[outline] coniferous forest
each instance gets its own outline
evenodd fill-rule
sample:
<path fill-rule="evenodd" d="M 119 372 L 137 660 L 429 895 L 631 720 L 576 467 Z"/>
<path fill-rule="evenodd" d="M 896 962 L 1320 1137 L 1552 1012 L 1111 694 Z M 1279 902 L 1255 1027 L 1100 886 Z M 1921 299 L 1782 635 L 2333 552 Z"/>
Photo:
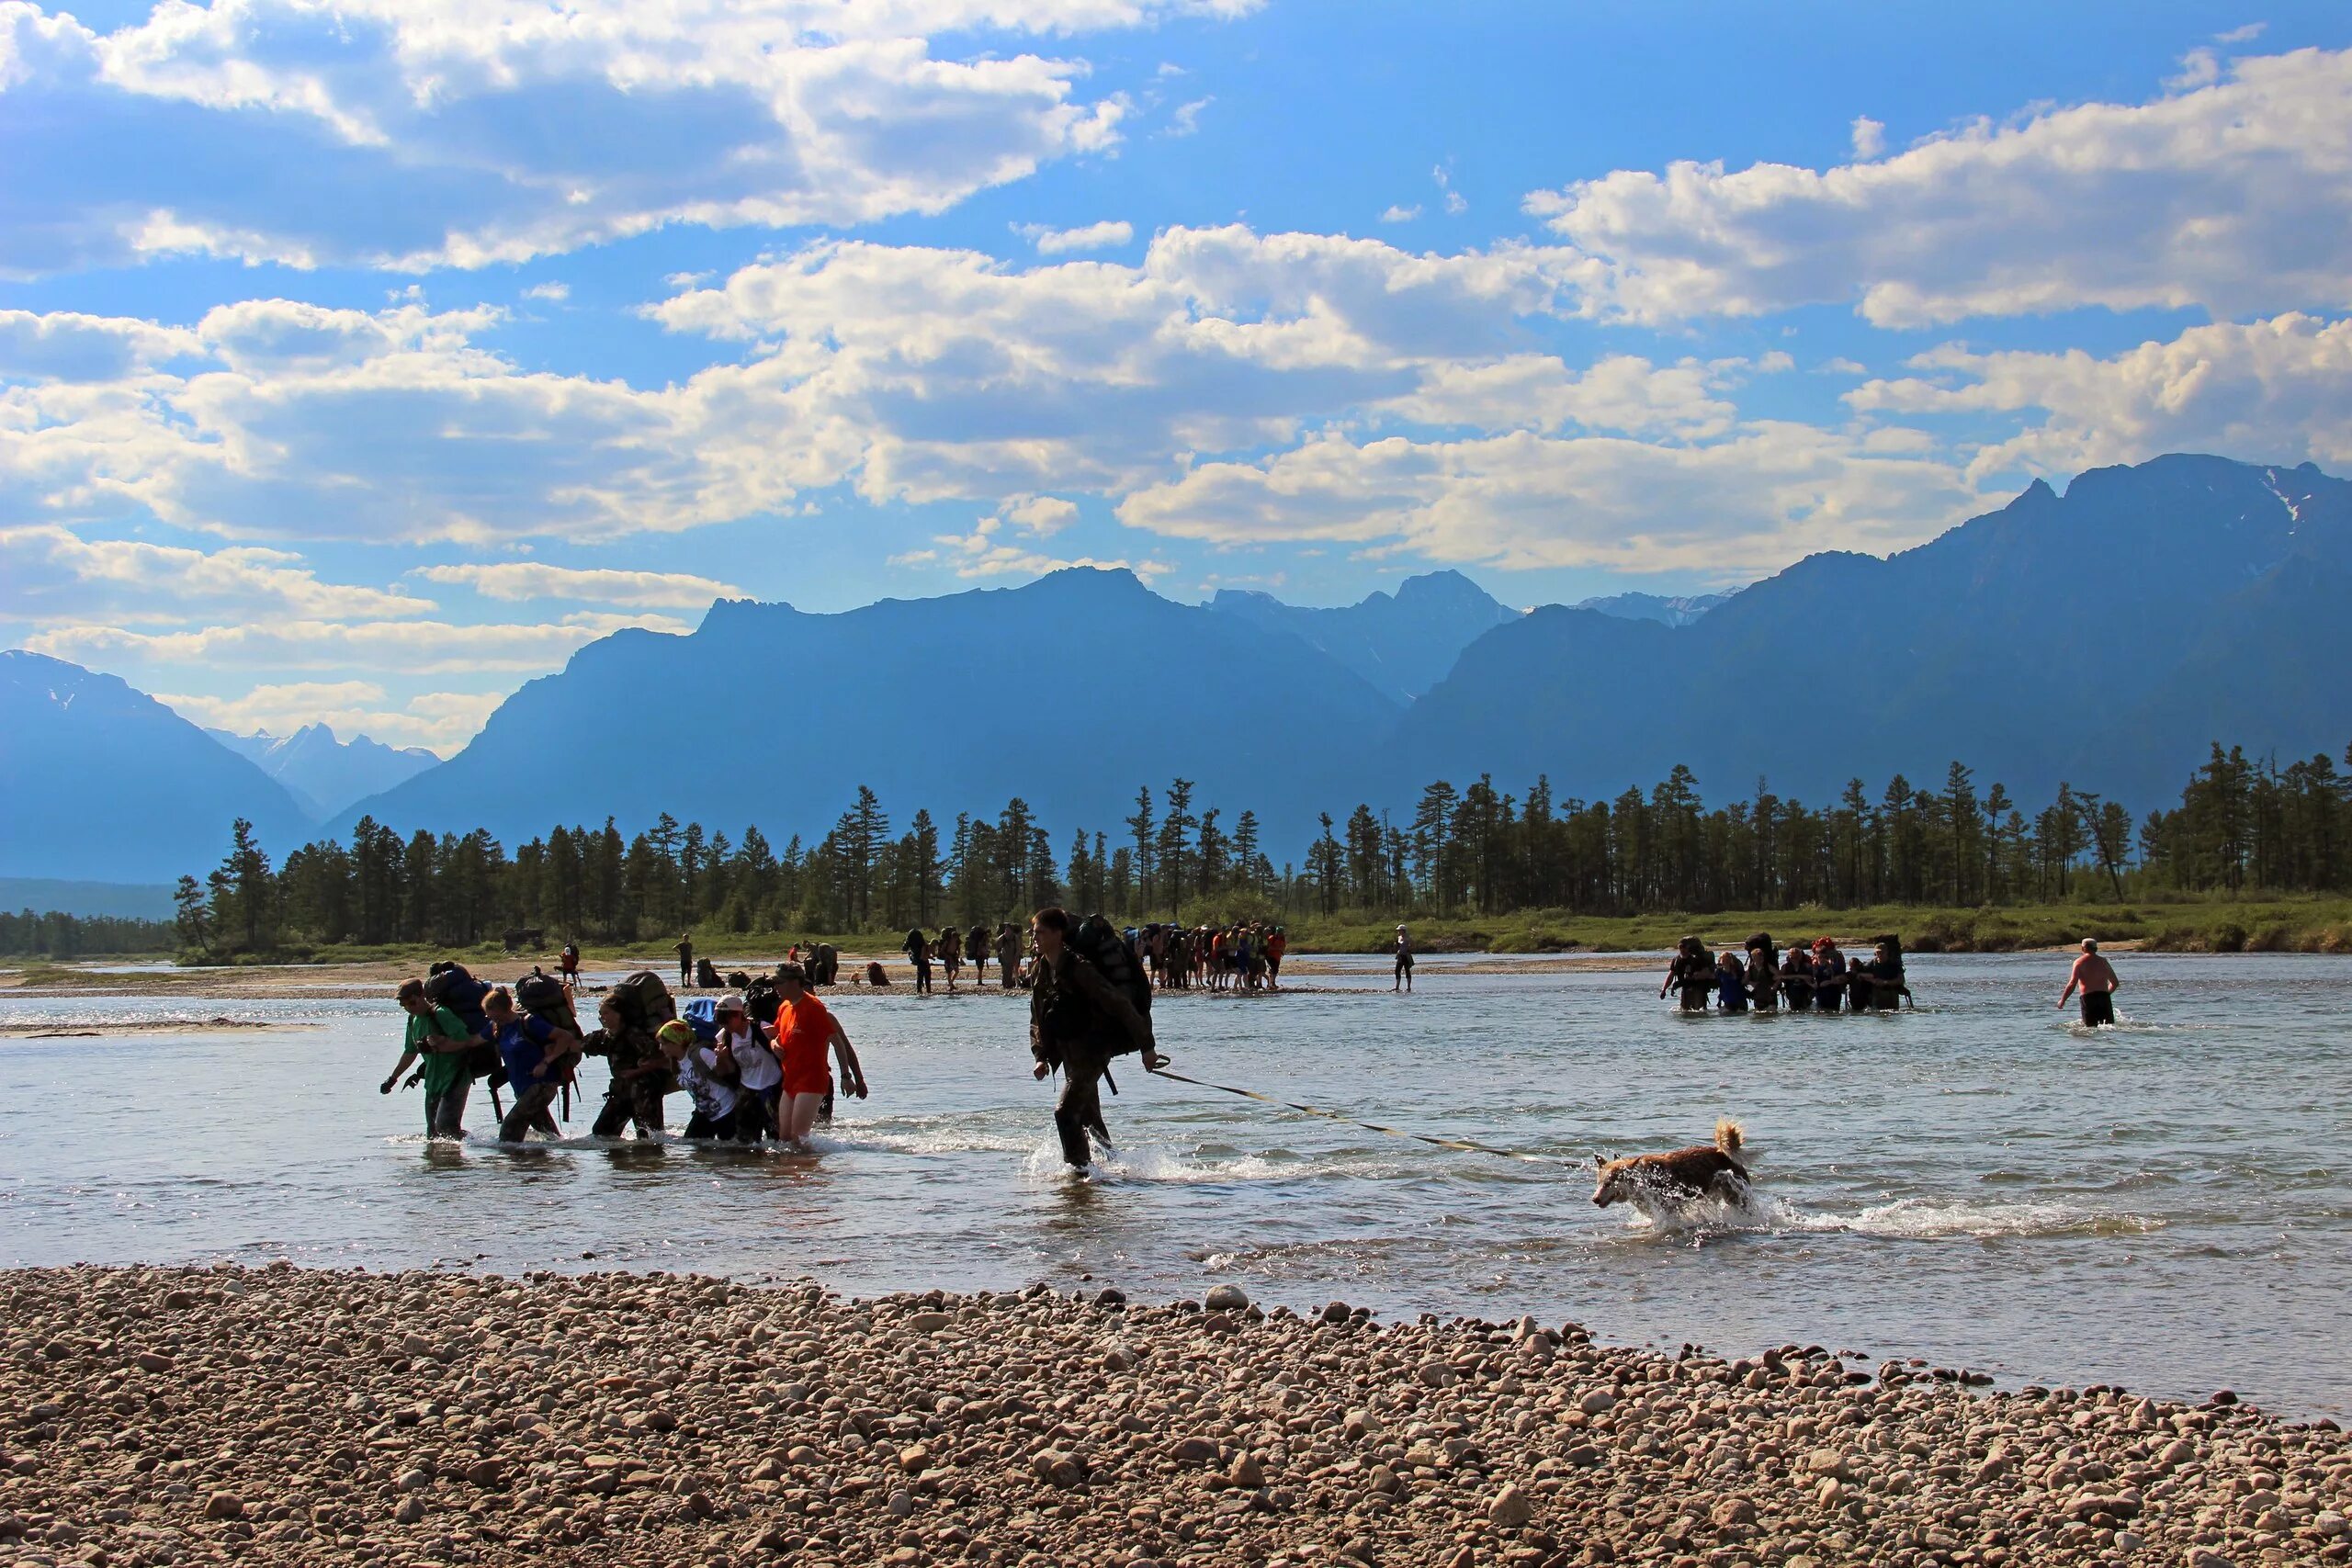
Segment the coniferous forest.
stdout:
<path fill-rule="evenodd" d="M 2052 800 L 2029 806 L 1956 761 L 1932 784 L 1896 776 L 1874 794 L 1860 780 L 1820 807 L 1777 796 L 1766 786 L 1710 807 L 1688 769 L 1607 801 L 1555 798 L 1544 778 L 1513 794 L 1483 776 L 1464 787 L 1432 783 L 1408 816 L 1359 806 L 1303 845 L 1267 845 L 1252 812 L 1202 799 L 1189 780 L 1139 789 L 1125 816 L 1057 836 L 1017 797 L 992 814 L 964 811 L 946 821 L 920 807 L 901 823 L 866 789 L 815 842 L 662 819 L 632 836 L 613 826 L 563 826 L 512 849 L 485 833 L 404 836 L 364 819 L 347 841 L 312 841 L 277 858 L 240 822 L 218 867 L 180 880 L 177 922 L 73 921 L 62 916 L 0 916 L 0 951 L 69 955 L 140 945 L 225 955 L 348 944 L 480 943 L 514 928 L 540 928 L 554 941 L 639 942 L 692 928 L 713 932 L 870 931 L 997 919 L 1055 901 L 1139 919 L 1264 913 L 1278 919 L 1430 917 L 1539 908 L 1600 915 L 1908 905 L 1959 908 L 2196 895 L 2352 891 L 2352 777 L 2325 754 L 2284 765 L 2215 745 L 2172 807 L 2136 818 L 2123 804 L 2062 785 Z"/>

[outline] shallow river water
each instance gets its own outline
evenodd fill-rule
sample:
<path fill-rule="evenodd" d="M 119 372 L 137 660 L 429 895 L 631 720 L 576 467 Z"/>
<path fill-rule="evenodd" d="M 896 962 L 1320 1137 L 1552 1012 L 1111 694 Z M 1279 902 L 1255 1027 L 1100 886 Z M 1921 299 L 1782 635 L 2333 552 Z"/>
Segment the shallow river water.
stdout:
<path fill-rule="evenodd" d="M 379 1097 L 402 1021 L 391 1001 L 7 998 L 0 1023 L 211 1018 L 284 1020 L 289 1028 L 0 1041 L 0 1261 L 291 1260 L 311 1266 L 699 1270 L 754 1280 L 808 1275 L 845 1291 L 1115 1283 L 1136 1297 L 1188 1296 L 1230 1278 L 1266 1302 L 1578 1321 L 1608 1339 L 1747 1351 L 1788 1341 L 1987 1370 L 2004 1381 L 2095 1382 L 2195 1397 L 2224 1386 L 2284 1414 L 2352 1416 L 2352 958 L 2127 956 L 2120 1027 L 2086 1034 L 2052 1009 L 2064 961 L 2024 956 L 1912 959 L 1919 1011 L 1891 1017 L 1677 1018 L 1643 974 L 1468 973 L 1432 958 L 1406 998 L 1371 964 L 1265 999 L 1170 996 L 1155 1010 L 1176 1069 L 1404 1128 L 1571 1159 L 1703 1142 L 1719 1112 L 1743 1119 L 1764 1196 L 1750 1210 L 1678 1227 L 1590 1205 L 1590 1171 L 1442 1150 L 1124 1070 L 1108 1114 L 1121 1151 L 1089 1181 L 1067 1177 L 1052 1155 L 1049 1087 L 1029 1079 L 1021 998 L 841 992 L 836 1002 L 876 1092 L 844 1108 L 819 1158 L 596 1141 L 502 1150 L 479 1089 L 468 1144 L 426 1145 L 417 1091 Z"/>

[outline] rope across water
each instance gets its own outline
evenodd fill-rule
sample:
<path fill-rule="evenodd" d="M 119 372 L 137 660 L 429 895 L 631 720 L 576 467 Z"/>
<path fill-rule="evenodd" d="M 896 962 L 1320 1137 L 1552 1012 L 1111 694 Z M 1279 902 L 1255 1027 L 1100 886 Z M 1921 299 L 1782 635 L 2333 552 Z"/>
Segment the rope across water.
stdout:
<path fill-rule="evenodd" d="M 1312 1116 L 1352 1125 L 1393 1137 L 1420 1142 L 1434 1146 L 1467 1152 L 1476 1152 L 1518 1161 L 1579 1169 L 1592 1162 L 1582 1160 L 1567 1161 L 1556 1157 L 1505 1149 L 1471 1140 L 1440 1137 L 1374 1123 L 1322 1108 L 1282 1100 L 1250 1089 L 1203 1080 L 1163 1068 L 1147 1068 L 1153 1076 L 1208 1089 Z"/>

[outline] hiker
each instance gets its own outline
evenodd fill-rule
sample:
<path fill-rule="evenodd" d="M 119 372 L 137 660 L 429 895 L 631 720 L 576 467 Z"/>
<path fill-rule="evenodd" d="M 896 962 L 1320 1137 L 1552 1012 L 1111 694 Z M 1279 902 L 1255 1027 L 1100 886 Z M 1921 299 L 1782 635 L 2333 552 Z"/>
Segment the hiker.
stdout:
<path fill-rule="evenodd" d="M 1745 944 L 1749 998 L 1754 1009 L 1759 1012 L 1777 1011 L 1780 998 L 1779 957 L 1769 934 L 1758 933 L 1750 937 Z"/>
<path fill-rule="evenodd" d="M 732 1141 L 738 1137 L 738 1111 L 743 1099 L 737 1085 L 719 1077 L 718 1054 L 713 1047 L 697 1043 L 692 1025 L 682 1020 L 673 1020 L 662 1024 L 656 1037 L 663 1057 L 676 1076 L 680 1087 L 690 1096 L 695 1109 L 682 1135 L 692 1140 Z"/>
<path fill-rule="evenodd" d="M 938 942 L 938 955 L 946 977 L 948 989 L 953 994 L 962 964 L 962 939 L 960 931 L 951 924 L 943 928 Z"/>
<path fill-rule="evenodd" d="M 679 982 L 682 988 L 692 986 L 694 976 L 694 949 L 691 938 L 684 934 L 674 947 L 679 960 Z"/>
<path fill-rule="evenodd" d="M 404 980 L 396 994 L 408 1017 L 403 1054 L 390 1075 L 379 1085 L 379 1093 L 390 1095 L 396 1083 L 421 1056 L 423 1063 L 416 1076 L 424 1086 L 425 1131 L 428 1140 L 463 1137 L 462 1116 L 473 1078 L 467 1058 L 481 1043 L 454 1011 L 428 1000 L 423 979 Z"/>
<path fill-rule="evenodd" d="M 744 1099 L 738 1115 L 737 1135 L 748 1143 L 776 1128 L 783 1072 L 764 1029 L 752 1019 L 743 998 L 732 994 L 720 998 L 715 1010 L 719 1032 L 714 1047 L 728 1066 Z M 784 987 L 776 986 L 779 1004 L 777 1018 L 781 1021 Z"/>
<path fill-rule="evenodd" d="M 2120 983 L 2113 965 L 2099 953 L 2097 940 L 2086 937 L 2080 942 L 2081 953 L 2072 965 L 2067 985 L 2056 1006 L 2062 1010 L 2079 987 L 2081 1021 L 2085 1027 L 2114 1026 L 2116 1020 L 2112 995 Z"/>
<path fill-rule="evenodd" d="M 932 960 L 930 944 L 923 931 L 919 928 L 910 929 L 902 947 L 913 967 L 915 976 L 914 989 L 919 996 L 932 992 Z"/>
<path fill-rule="evenodd" d="M 1746 1012 L 1748 1009 L 1747 972 L 1741 954 L 1727 947 L 1717 957 L 1716 971 L 1717 1006 L 1724 1013 Z"/>
<path fill-rule="evenodd" d="M 1814 942 L 1813 977 L 1815 1011 L 1834 1014 L 1840 1010 L 1849 979 L 1847 961 L 1831 937 L 1822 936 Z"/>
<path fill-rule="evenodd" d="M 1157 1050 L 1150 1023 L 1133 998 L 1069 945 L 1074 923 L 1065 909 L 1051 906 L 1034 916 L 1031 931 L 1037 955 L 1031 1003 L 1031 1043 L 1035 1077 L 1042 1080 L 1058 1066 L 1065 1079 L 1053 1113 L 1065 1162 L 1080 1171 L 1091 1166 L 1090 1134 L 1108 1148 L 1111 1142 L 1101 1107 L 1100 1089 L 1113 1055 L 1139 1050 L 1147 1070 L 1156 1070 L 1168 1061 Z"/>
<path fill-rule="evenodd" d="M 1412 943 L 1407 927 L 1400 923 L 1396 929 L 1393 950 L 1394 964 L 1392 986 L 1392 992 L 1401 989 L 1409 993 L 1412 988 L 1415 960 Z"/>
<path fill-rule="evenodd" d="M 816 1123 L 826 1117 L 834 1082 L 827 1060 L 829 1052 L 839 1060 L 845 1087 L 858 1099 L 867 1098 L 868 1089 L 858 1057 L 844 1031 L 824 1002 L 808 988 L 805 971 L 787 964 L 777 970 L 777 986 L 783 1004 L 774 1033 L 781 1064 L 782 1092 L 775 1127 L 782 1142 L 806 1146 Z"/>
<path fill-rule="evenodd" d="M 1792 1010 L 1809 1010 L 1813 1008 L 1814 993 L 1811 961 L 1802 942 L 1786 950 L 1780 969 L 1781 984 L 1787 1005 Z"/>
<path fill-rule="evenodd" d="M 1657 995 L 1662 1000 L 1670 990 L 1679 990 L 1679 1010 L 1686 1013 L 1705 1013 L 1710 995 L 1716 984 L 1717 965 L 1713 956 L 1695 934 L 1681 939 Z"/>
<path fill-rule="evenodd" d="M 1279 977 L 1283 960 L 1286 953 L 1287 940 L 1284 928 L 1278 924 L 1272 928 L 1266 940 L 1265 950 L 1268 989 L 1280 990 Z"/>
<path fill-rule="evenodd" d="M 580 953 L 576 943 L 567 941 L 560 952 L 559 959 L 560 976 L 568 993 L 576 994 L 580 977 Z"/>
<path fill-rule="evenodd" d="M 1013 988 L 1021 983 L 1023 949 L 1022 936 L 1017 927 L 1010 921 L 1001 923 L 997 933 L 996 952 L 1001 972 L 1001 984 L 1003 988 Z"/>
<path fill-rule="evenodd" d="M 568 1079 L 571 1059 L 584 1048 L 582 1037 L 533 1013 L 518 1011 L 506 987 L 491 990 L 483 1004 L 485 1014 L 493 1028 L 503 1064 L 516 1099 L 499 1127 L 502 1142 L 521 1143 L 534 1127 L 553 1138 L 561 1134 L 548 1109 Z"/>
<path fill-rule="evenodd" d="M 611 1073 L 605 1101 L 592 1126 L 593 1135 L 616 1139 L 631 1122 L 639 1140 L 660 1137 L 664 1124 L 663 1097 L 670 1087 L 671 1068 L 662 1055 L 653 1030 L 629 1021 L 617 997 L 608 994 L 599 1002 L 599 1027 L 584 1042 L 585 1054 L 605 1056 Z"/>
<path fill-rule="evenodd" d="M 1865 1002 L 1871 1010 L 1898 1010 L 1906 999 L 1916 1010 L 1916 1002 L 1905 982 L 1899 942 L 1893 936 L 1882 936 L 1874 941 L 1872 957 L 1865 964 L 1858 964 L 1849 970 L 1849 976 L 1860 976 L 1857 985 L 1866 985 L 1868 990 L 1856 992 L 1858 1005 Z"/>

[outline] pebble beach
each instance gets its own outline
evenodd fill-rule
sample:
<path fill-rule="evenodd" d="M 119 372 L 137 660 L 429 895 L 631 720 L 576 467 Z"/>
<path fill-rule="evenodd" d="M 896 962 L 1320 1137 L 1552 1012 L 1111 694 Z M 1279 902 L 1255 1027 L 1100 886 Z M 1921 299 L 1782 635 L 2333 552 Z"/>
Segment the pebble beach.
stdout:
<path fill-rule="evenodd" d="M 1851 1363 L 1815 1345 L 1735 1359 L 1600 1346 L 1574 1323 L 1385 1322 L 1340 1302 L 1293 1311 L 1220 1286 L 1201 1302 L 1128 1303 L 1114 1290 L 840 1298 L 811 1285 L 761 1288 L 687 1276 L 339 1272 L 277 1267 L 12 1269 L 0 1281 L 0 1564 L 246 1563 L 918 1564 L 2179 1564 L 2190 1568 L 2351 1560 L 2352 1450 L 2331 1423 L 2287 1424 L 2221 1393 L 2194 1406 L 2114 1390 L 1989 1389 L 1953 1369 Z"/>

